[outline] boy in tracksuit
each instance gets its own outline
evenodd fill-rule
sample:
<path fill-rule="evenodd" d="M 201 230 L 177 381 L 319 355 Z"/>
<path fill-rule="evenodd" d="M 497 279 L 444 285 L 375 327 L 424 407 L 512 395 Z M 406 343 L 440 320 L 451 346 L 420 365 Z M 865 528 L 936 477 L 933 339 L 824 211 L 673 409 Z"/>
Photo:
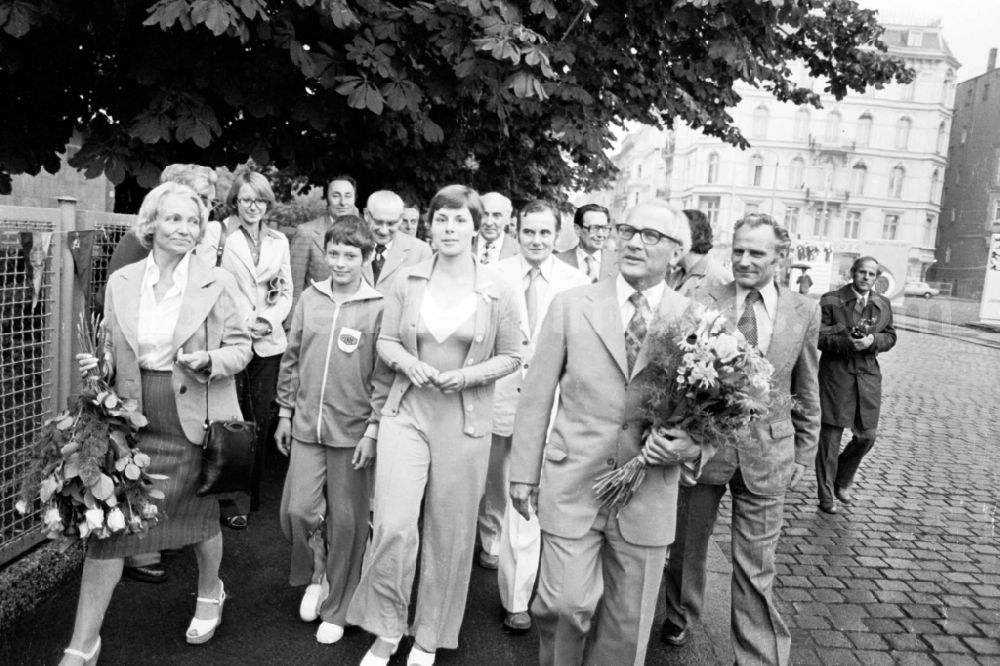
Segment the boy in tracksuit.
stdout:
<path fill-rule="evenodd" d="M 378 357 L 374 346 L 382 323 L 383 295 L 362 280 L 362 268 L 372 255 L 376 241 L 367 223 L 355 215 L 340 216 L 325 235 L 326 261 L 332 276 L 305 289 L 294 308 L 288 338 L 278 377 L 277 400 L 280 409 L 275 441 L 280 451 L 290 457 L 281 506 L 281 526 L 292 545 L 290 585 L 308 584 L 300 606 L 300 617 L 308 622 L 323 618 L 315 638 L 321 643 L 335 643 L 342 637 L 348 605 L 359 580 L 368 531 L 372 482 L 371 467 L 375 455 L 380 413 L 394 374 Z M 310 538 L 325 521 L 326 554 L 317 557 L 316 549 L 324 540 Z"/>

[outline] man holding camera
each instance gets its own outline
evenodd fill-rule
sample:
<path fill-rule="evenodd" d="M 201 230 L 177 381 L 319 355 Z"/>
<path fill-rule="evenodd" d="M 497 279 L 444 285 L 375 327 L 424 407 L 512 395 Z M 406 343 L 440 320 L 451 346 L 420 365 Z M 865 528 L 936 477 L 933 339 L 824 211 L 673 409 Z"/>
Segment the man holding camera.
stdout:
<path fill-rule="evenodd" d="M 826 293 L 820 299 L 822 317 L 818 345 L 822 353 L 819 365 L 819 381 L 822 421 L 816 460 L 819 506 L 826 513 L 838 513 L 834 497 L 847 505 L 854 501 L 851 489 L 855 475 L 863 457 L 870 451 L 876 438 L 881 399 L 881 375 L 877 355 L 892 348 L 897 340 L 890 302 L 872 288 L 882 271 L 875 257 L 865 256 L 857 259 L 851 269 L 851 282 L 837 290 Z M 853 437 L 841 453 L 840 444 L 845 426 L 852 428 Z"/>

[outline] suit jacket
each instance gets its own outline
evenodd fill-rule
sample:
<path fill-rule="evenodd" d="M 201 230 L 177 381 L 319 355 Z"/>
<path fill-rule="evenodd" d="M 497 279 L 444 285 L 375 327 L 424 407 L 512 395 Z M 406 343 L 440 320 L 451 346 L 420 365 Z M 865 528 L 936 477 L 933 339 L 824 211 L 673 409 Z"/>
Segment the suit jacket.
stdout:
<path fill-rule="evenodd" d="M 485 437 L 491 434 L 492 407 L 495 381 L 517 370 L 521 362 L 522 348 L 515 292 L 490 267 L 477 264 L 474 290 L 477 297 L 473 340 L 461 369 L 466 384 L 460 392 L 464 418 L 463 433 L 471 437 Z M 424 295 L 437 258 L 433 258 L 402 272 L 387 298 L 380 335 L 376 345 L 379 356 L 396 373 L 382 412 L 384 416 L 395 416 L 411 383 L 405 370 L 419 359 L 416 333 Z"/>
<path fill-rule="evenodd" d="M 630 377 L 627 371 L 625 336 L 614 280 L 607 280 L 562 292 L 553 300 L 538 337 L 537 349 L 517 405 L 510 468 L 510 481 L 539 485 L 538 516 L 542 530 L 561 537 L 575 539 L 583 537 L 591 527 L 601 507 L 592 487 L 598 477 L 640 454 L 648 421 L 641 415 L 642 389 L 648 364 L 646 347 L 641 348 Z M 639 546 L 666 546 L 673 542 L 679 474 L 679 466 L 649 466 L 644 482 L 617 517 L 625 541 Z M 690 302 L 685 298 L 666 288 L 657 313 L 658 318 L 677 317 Z M 559 391 L 558 406 L 547 444 L 546 437 L 557 387 Z"/>
<path fill-rule="evenodd" d="M 219 228 L 227 235 L 221 266 L 234 277 L 237 288 L 236 294 L 239 306 L 243 309 L 249 328 L 259 318 L 268 322 L 272 330 L 269 335 L 253 341 L 253 350 L 258 356 L 265 357 L 281 354 L 288 347 L 283 322 L 289 315 L 293 299 L 289 244 L 285 234 L 262 225 L 259 261 L 255 266 L 246 235 L 240 231 L 238 219 L 230 217 Z M 199 246 L 197 256 L 211 265 L 215 266 L 218 243 L 218 233 L 207 234 Z M 273 282 L 279 288 L 269 304 L 267 296 Z"/>
<path fill-rule="evenodd" d="M 619 272 L 619 260 L 617 250 L 609 245 L 603 248 L 598 280 L 603 280 L 610 277 L 615 277 Z M 586 276 L 586 271 L 584 266 L 579 265 L 576 252 L 578 247 L 574 247 L 564 251 L 556 253 L 556 257 L 584 273 Z"/>
<path fill-rule="evenodd" d="M 784 494 L 796 463 L 811 466 L 814 462 L 820 426 L 820 409 L 817 377 L 818 355 L 817 341 L 820 323 L 819 307 L 816 301 L 778 286 L 778 301 L 771 342 L 766 356 L 774 368 L 774 381 L 778 390 L 795 398 L 794 406 L 778 405 L 755 424 L 751 441 L 743 442 L 736 448 L 722 447 L 704 467 L 698 482 L 717 485 L 727 483 L 738 467 L 750 491 L 758 495 L 773 496 Z M 735 331 L 738 318 L 735 281 L 698 295 L 696 299 L 711 308 L 723 312 Z"/>
<path fill-rule="evenodd" d="M 499 239 L 501 243 L 499 251 L 499 260 L 503 260 L 519 254 L 519 247 L 517 241 L 502 231 Z M 472 253 L 476 256 L 478 262 L 478 244 L 479 236 L 478 234 L 472 238 Z"/>
<path fill-rule="evenodd" d="M 187 352 L 207 349 L 211 358 L 211 372 L 207 374 L 194 373 L 175 363 L 171 372 L 176 407 L 184 433 L 192 444 L 200 444 L 203 438 L 206 415 L 206 384 L 209 419 L 242 419 L 237 397 L 234 375 L 244 369 L 252 357 L 251 339 L 244 319 L 234 297 L 236 287 L 232 276 L 220 268 L 209 267 L 198 261 L 191 261 L 179 319 L 173 335 L 174 355 L 181 347 Z M 114 372 L 112 383 L 121 397 L 137 401 L 139 410 L 161 408 L 155 405 L 143 405 L 142 399 L 137 336 L 140 290 L 145 268 L 144 262 L 136 262 L 114 273 L 109 279 L 105 304 L 105 323 L 109 332 L 105 350 L 110 353 Z"/>
<path fill-rule="evenodd" d="M 518 397 L 523 388 L 525 375 L 535 351 L 535 343 L 546 313 L 552 301 L 556 295 L 573 288 L 590 284 L 586 275 L 561 261 L 553 260 L 547 288 L 538 305 L 537 321 L 535 331 L 529 330 L 529 323 L 525 298 L 521 257 L 517 255 L 498 262 L 493 268 L 511 287 L 521 297 L 516 299 L 520 317 L 520 332 L 522 337 L 523 361 L 520 372 L 516 372 L 506 376 L 497 381 L 495 390 L 493 416 L 493 433 L 506 436 L 512 433 Z"/>
<path fill-rule="evenodd" d="M 312 282 L 328 279 L 330 275 L 325 260 L 324 236 L 332 221 L 329 215 L 324 215 L 319 218 L 302 224 L 298 226 L 290 241 L 290 268 L 292 277 L 293 303 L 297 300 L 302 291 L 310 286 Z"/>
<path fill-rule="evenodd" d="M 404 268 L 408 268 L 432 258 L 433 253 L 428 244 L 411 236 L 397 232 L 394 237 L 388 250 L 384 255 L 384 262 L 377 283 L 373 277 L 373 273 L 370 262 L 365 265 L 362 270 L 363 277 L 368 284 L 384 294 L 388 294 L 391 290 L 393 282 L 402 274 Z"/>
<path fill-rule="evenodd" d="M 705 255 L 688 270 L 684 274 L 679 284 L 673 288 L 680 294 L 691 297 L 701 292 L 706 291 L 733 281 L 732 272 L 711 256 Z"/>
<path fill-rule="evenodd" d="M 897 336 L 894 326 L 891 303 L 879 293 L 871 291 L 862 318 L 872 320 L 873 344 L 865 350 L 855 351 L 851 345 L 850 329 L 857 324 L 854 308 L 857 297 L 850 283 L 837 290 L 826 293 L 820 299 L 822 318 L 818 344 L 822 353 L 819 365 L 819 381 L 823 423 L 841 427 L 853 427 L 858 416 L 864 429 L 876 428 L 880 412 L 881 396 L 881 373 L 877 355 L 890 349 L 896 344 Z"/>

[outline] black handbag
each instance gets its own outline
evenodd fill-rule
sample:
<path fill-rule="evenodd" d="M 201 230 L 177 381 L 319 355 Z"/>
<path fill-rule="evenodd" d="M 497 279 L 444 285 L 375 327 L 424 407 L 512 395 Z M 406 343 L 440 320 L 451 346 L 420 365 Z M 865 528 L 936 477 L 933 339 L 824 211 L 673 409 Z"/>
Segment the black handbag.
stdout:
<path fill-rule="evenodd" d="M 202 464 L 196 496 L 201 497 L 209 495 L 236 492 L 250 492 L 255 457 L 256 435 L 256 426 L 254 422 L 237 420 L 220 420 L 210 421 L 208 417 L 208 394 L 211 380 L 210 376 L 206 386 L 206 416 L 204 425 L 205 431 L 203 442 Z M 208 338 L 208 328 L 206 319 L 206 346 Z"/>

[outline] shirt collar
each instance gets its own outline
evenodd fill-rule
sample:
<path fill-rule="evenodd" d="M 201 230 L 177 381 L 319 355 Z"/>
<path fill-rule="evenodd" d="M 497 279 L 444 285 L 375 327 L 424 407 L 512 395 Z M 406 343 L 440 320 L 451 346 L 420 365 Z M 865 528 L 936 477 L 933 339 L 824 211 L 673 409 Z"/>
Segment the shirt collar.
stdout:
<path fill-rule="evenodd" d="M 599 249 L 591 253 L 586 252 L 580 245 L 577 245 L 576 250 L 578 259 L 581 264 L 585 261 L 585 257 L 589 256 L 599 263 L 600 263 L 602 255 L 602 251 L 603 250 Z"/>
<path fill-rule="evenodd" d="M 860 300 L 863 306 L 867 303 L 868 298 L 866 294 L 862 294 L 855 290 L 852 285 L 851 290 L 856 298 L 856 300 Z"/>
<path fill-rule="evenodd" d="M 763 304 L 766 312 L 772 318 L 776 312 L 778 297 L 777 289 L 773 281 L 769 281 L 763 286 L 758 289 L 762 297 Z M 746 297 L 750 293 L 750 289 L 745 288 L 736 283 L 737 295 L 737 302 L 739 305 L 739 310 L 742 311 Z"/>
<path fill-rule="evenodd" d="M 492 241 L 487 240 L 480 233 L 477 242 L 478 246 L 484 250 L 488 249 L 486 245 L 491 243 L 490 249 L 496 249 L 500 247 L 503 241 L 503 234 L 496 239 Z"/>
<path fill-rule="evenodd" d="M 174 270 L 173 275 L 174 287 L 182 292 L 184 291 L 187 285 L 190 263 L 191 252 L 186 252 Z M 146 258 L 142 289 L 150 288 L 157 284 L 160 278 L 160 270 L 154 259 L 152 251 Z"/>
<path fill-rule="evenodd" d="M 382 246 L 384 248 L 382 252 L 383 256 L 390 250 L 393 243 L 393 241 L 391 241 Z M 376 243 L 376 250 L 379 246 L 378 243 L 377 245 Z"/>
<path fill-rule="evenodd" d="M 658 283 L 647 289 L 642 291 L 650 308 L 651 312 L 656 313 L 666 288 L 666 284 L 664 280 L 660 280 Z M 619 273 L 616 278 L 616 285 L 617 301 L 620 309 L 628 302 L 631 295 L 637 290 L 627 283 L 623 276 Z"/>
<path fill-rule="evenodd" d="M 555 260 L 554 255 L 551 255 L 539 265 L 539 271 L 541 276 L 546 282 L 550 282 Z M 520 264 L 520 274 L 522 278 L 527 276 L 532 267 L 520 253 L 518 256 Z"/>

